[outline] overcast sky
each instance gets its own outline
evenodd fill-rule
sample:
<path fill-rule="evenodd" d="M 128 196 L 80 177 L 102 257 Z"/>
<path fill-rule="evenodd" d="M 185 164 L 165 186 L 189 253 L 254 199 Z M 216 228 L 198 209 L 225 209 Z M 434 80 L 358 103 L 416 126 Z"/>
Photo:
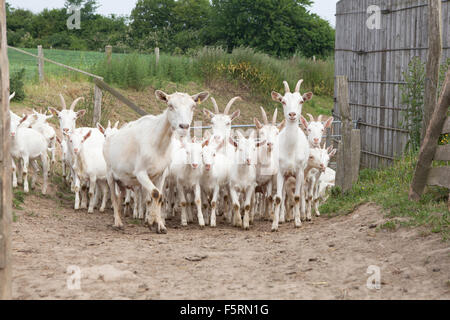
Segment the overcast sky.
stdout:
<path fill-rule="evenodd" d="M 115 14 L 128 15 L 135 6 L 136 0 L 99 0 L 100 8 L 98 9 L 99 13 L 106 15 L 114 13 Z M 24 8 L 32 10 L 34 12 L 39 12 L 45 8 L 62 8 L 66 0 L 38 0 L 40 1 L 32 0 L 7 0 L 14 8 Z M 311 11 L 317 14 L 323 18 L 331 22 L 332 25 L 335 26 L 335 18 L 336 2 L 339 0 L 314 0 L 315 3 L 311 9 Z"/>

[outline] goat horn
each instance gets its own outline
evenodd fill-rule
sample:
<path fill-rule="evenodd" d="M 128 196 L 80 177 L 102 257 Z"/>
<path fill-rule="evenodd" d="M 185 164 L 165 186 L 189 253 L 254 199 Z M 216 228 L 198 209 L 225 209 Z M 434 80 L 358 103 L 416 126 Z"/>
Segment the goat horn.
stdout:
<path fill-rule="evenodd" d="M 17 92 L 13 92 L 9 97 L 9 101 L 10 101 L 15 97 L 16 93 Z"/>
<path fill-rule="evenodd" d="M 78 103 L 80 100 L 84 100 L 84 97 L 80 97 L 75 100 L 73 102 L 70 107 L 70 110 L 74 111 L 75 107 Z"/>
<path fill-rule="evenodd" d="M 295 92 L 300 93 L 300 88 L 304 80 L 302 79 L 300 80 L 299 80 L 296 86 Z"/>
<path fill-rule="evenodd" d="M 310 118 L 310 122 L 315 122 L 314 118 L 311 114 L 307 113 L 308 117 Z"/>
<path fill-rule="evenodd" d="M 211 100 L 213 104 L 214 108 L 216 114 L 219 114 L 220 113 L 217 102 L 216 101 L 212 96 L 211 99 Z"/>
<path fill-rule="evenodd" d="M 276 107 L 276 109 L 273 116 L 273 117 L 272 123 L 275 127 L 277 119 L 277 114 L 278 110 Z"/>
<path fill-rule="evenodd" d="M 285 93 L 290 93 L 290 89 L 289 85 L 287 81 L 283 81 L 284 86 L 285 90 Z"/>
<path fill-rule="evenodd" d="M 234 103 L 234 102 L 238 100 L 242 100 L 242 98 L 240 97 L 234 97 L 234 98 L 230 100 L 226 107 L 224 111 L 224 115 L 228 115 L 229 111 L 230 111 L 231 107 Z"/>
<path fill-rule="evenodd" d="M 67 109 L 67 106 L 64 98 L 62 94 L 61 93 L 59 94 L 62 106 L 62 109 L 65 110 Z"/>
<path fill-rule="evenodd" d="M 320 122 L 322 122 L 323 116 L 324 115 L 321 115 L 319 116 L 317 121 Z"/>
<path fill-rule="evenodd" d="M 267 115 L 265 111 L 261 105 L 260 109 L 261 107 L 262 117 L 265 125 L 268 125 L 268 120 Z"/>

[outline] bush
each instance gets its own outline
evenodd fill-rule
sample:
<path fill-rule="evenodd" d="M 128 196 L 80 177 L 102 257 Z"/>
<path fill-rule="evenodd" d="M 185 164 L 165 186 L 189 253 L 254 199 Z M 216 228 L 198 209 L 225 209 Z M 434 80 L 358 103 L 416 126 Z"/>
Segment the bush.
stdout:
<path fill-rule="evenodd" d="M 11 74 L 10 77 L 10 91 L 11 93 L 16 92 L 14 100 L 19 101 L 23 101 L 26 97 L 24 89 L 24 85 L 25 69 L 23 68 L 18 71 Z"/>

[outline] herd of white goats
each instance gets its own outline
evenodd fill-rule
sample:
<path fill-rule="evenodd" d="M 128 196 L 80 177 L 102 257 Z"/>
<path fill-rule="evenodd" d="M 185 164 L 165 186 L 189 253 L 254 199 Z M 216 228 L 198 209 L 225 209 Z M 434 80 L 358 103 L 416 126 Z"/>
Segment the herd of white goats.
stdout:
<path fill-rule="evenodd" d="M 221 114 L 215 100 L 211 97 L 215 112 L 204 109 L 203 113 L 211 120 L 211 130 L 206 130 L 202 137 L 190 137 L 194 109 L 209 98 L 209 93 L 203 92 L 193 96 L 178 92 L 170 95 L 158 90 L 156 97 L 168 105 L 166 111 L 158 116 L 149 115 L 124 125 L 104 128 L 98 123 L 96 128 L 76 128 L 76 120 L 86 114 L 85 110 L 75 112 L 75 107 L 81 98 L 76 99 L 68 109 L 61 94 L 62 111 L 49 107 L 52 115 L 42 114 L 33 110 L 33 114 L 20 117 L 11 112 L 11 152 L 13 159 L 13 186 L 23 182 L 24 191 L 28 193 L 28 169 L 30 160 L 33 169 L 31 188 L 35 186 L 37 173 L 41 169 L 36 159 L 41 159 L 43 175 L 42 193 L 47 193 L 47 181 L 51 165 L 55 165 L 55 149 L 57 140 L 62 150 L 62 170 L 75 195 L 75 210 L 82 208 L 92 214 L 101 197 L 100 213 L 104 211 L 110 198 L 114 212 L 114 227 L 123 228 L 121 210 L 129 211 L 133 200 L 133 218 L 145 219 L 149 226 L 155 225 L 158 233 L 166 233 L 165 220 L 181 210 L 181 223 L 184 227 L 189 222 L 193 222 L 196 210 L 198 224 L 202 227 L 208 224 L 212 227 L 216 227 L 216 216 L 222 215 L 234 226 L 249 229 L 257 212 L 260 218 L 273 220 L 272 231 L 277 231 L 279 223 L 295 220 L 295 227 L 300 227 L 303 220 L 310 221 L 312 209 L 319 216 L 318 206 L 326 196 L 326 190 L 335 184 L 335 172 L 327 166 L 337 150 L 321 145 L 325 129 L 332 125 L 333 117 L 323 121 L 322 115 L 316 120 L 309 114 L 309 122 L 301 115 L 304 102 L 312 99 L 313 93 L 300 94 L 301 79 L 293 93 L 285 81 L 285 96 L 272 91 L 272 99 L 282 104 L 285 119 L 280 125 L 276 124 L 277 110 L 270 123 L 262 106 L 263 123 L 254 118 L 256 129 L 245 133 L 232 129 L 231 122 L 241 115 L 239 109 L 230 115 L 231 107 L 240 97 L 233 98 Z M 62 139 L 46 121 L 53 116 L 58 116 Z"/>

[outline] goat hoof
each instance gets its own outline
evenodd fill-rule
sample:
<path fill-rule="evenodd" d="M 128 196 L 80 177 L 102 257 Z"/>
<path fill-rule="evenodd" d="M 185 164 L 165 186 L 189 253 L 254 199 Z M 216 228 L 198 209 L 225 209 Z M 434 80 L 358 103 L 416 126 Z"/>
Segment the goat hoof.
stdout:
<path fill-rule="evenodd" d="M 271 232 L 278 232 L 278 228 L 276 228 L 272 227 Z"/>
<path fill-rule="evenodd" d="M 158 225 L 157 228 L 157 234 L 167 234 L 167 228 L 166 230 L 165 226 L 161 225 Z"/>
<path fill-rule="evenodd" d="M 124 230 L 124 226 L 122 225 L 117 225 L 119 226 L 114 225 L 113 228 L 115 231 L 123 231 Z"/>

